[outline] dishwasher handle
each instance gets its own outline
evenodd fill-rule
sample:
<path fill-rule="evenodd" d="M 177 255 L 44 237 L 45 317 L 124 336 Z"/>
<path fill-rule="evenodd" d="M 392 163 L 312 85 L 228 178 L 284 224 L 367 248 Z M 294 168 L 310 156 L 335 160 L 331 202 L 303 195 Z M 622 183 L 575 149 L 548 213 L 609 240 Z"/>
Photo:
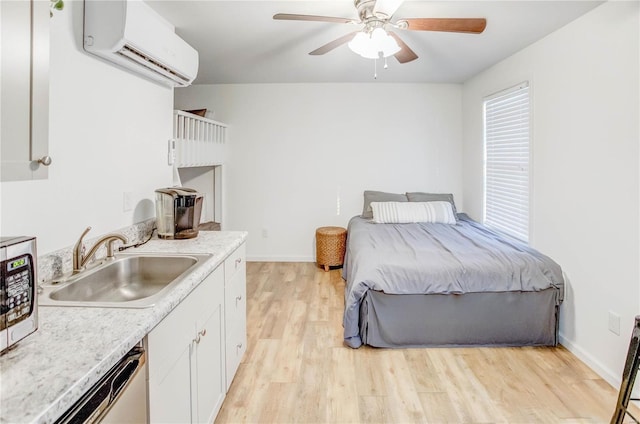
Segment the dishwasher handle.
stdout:
<path fill-rule="evenodd" d="M 130 353 L 118 364 L 120 365 L 111 383 L 110 398 L 109 397 L 110 403 L 116 400 L 118 396 L 133 376 L 134 376 L 140 365 L 142 355 L 144 354 L 144 349 L 140 352 Z"/>
<path fill-rule="evenodd" d="M 136 346 L 130 351 L 97 383 L 79 400 L 56 421 L 56 424 L 88 424 L 99 423 L 106 414 L 130 381 L 136 374 L 145 361 L 144 348 L 140 346 Z"/>

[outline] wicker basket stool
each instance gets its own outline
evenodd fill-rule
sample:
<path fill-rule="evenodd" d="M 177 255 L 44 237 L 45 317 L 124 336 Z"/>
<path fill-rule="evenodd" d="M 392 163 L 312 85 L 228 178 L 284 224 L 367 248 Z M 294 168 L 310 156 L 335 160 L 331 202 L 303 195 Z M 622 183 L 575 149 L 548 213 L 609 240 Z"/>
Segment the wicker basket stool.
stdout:
<path fill-rule="evenodd" d="M 346 240 L 347 232 L 345 228 L 332 226 L 328 227 L 321 227 L 316 229 L 316 263 L 320 266 L 324 266 L 325 271 L 329 271 L 329 266 L 342 266 L 345 254 Z"/>

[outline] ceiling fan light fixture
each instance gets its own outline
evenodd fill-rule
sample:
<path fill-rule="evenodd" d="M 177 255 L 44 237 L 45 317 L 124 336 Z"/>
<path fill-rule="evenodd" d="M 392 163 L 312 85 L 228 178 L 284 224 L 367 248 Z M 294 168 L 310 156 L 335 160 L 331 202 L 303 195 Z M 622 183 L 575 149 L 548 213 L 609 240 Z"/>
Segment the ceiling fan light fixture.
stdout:
<path fill-rule="evenodd" d="M 355 53 L 366 58 L 365 54 L 369 53 L 368 52 L 368 48 L 370 40 L 368 35 L 363 31 L 358 32 L 348 44 L 348 47 Z"/>
<path fill-rule="evenodd" d="M 382 56 L 386 58 L 395 54 L 399 52 L 401 49 L 396 40 L 385 31 L 381 28 L 377 28 L 382 32 L 378 42 L 379 50 L 383 53 Z"/>
<path fill-rule="evenodd" d="M 385 58 L 393 55 L 400 51 L 401 49 L 396 40 L 392 37 L 381 27 L 376 27 L 370 34 L 364 31 L 359 32 L 348 44 L 349 48 L 355 53 L 365 58 L 374 59 L 380 58 L 381 56 Z"/>
<path fill-rule="evenodd" d="M 379 57 L 378 52 L 375 48 L 369 33 L 362 31 L 356 34 L 356 35 L 348 45 L 351 50 L 357 54 L 365 58 L 372 59 L 376 59 Z"/>

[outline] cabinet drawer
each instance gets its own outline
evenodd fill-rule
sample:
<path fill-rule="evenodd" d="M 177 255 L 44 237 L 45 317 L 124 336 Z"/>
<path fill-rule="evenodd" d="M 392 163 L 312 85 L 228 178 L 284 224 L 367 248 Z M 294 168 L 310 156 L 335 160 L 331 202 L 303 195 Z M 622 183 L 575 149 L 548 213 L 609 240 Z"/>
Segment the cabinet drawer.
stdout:
<path fill-rule="evenodd" d="M 247 347 L 246 330 L 245 322 L 238 322 L 232 326 L 232 330 L 227 333 L 226 342 L 226 390 L 228 391 Z"/>
<path fill-rule="evenodd" d="M 236 273 L 233 279 L 227 285 L 225 289 L 225 304 L 226 328 L 229 330 L 235 326 L 238 321 L 242 323 L 243 328 L 245 328 L 246 318 L 246 275 L 242 272 L 240 273 Z"/>
<path fill-rule="evenodd" d="M 243 243 L 224 261 L 225 279 L 225 284 L 229 284 L 235 275 L 240 272 L 243 274 L 246 274 L 246 254 L 245 243 Z"/>

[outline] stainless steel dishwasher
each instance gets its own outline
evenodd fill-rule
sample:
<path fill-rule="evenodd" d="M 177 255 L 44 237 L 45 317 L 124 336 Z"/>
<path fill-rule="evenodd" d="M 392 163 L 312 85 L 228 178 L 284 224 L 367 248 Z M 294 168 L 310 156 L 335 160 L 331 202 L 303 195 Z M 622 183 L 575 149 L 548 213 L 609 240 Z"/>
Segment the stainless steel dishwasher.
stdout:
<path fill-rule="evenodd" d="M 113 367 L 109 370 L 105 376 L 97 383 L 79 400 L 55 422 L 60 424 L 73 423 L 100 423 L 104 424 L 113 423 L 123 424 L 128 423 L 134 423 L 138 424 L 147 422 L 147 399 L 145 353 L 144 347 L 140 344 L 135 347 Z"/>

